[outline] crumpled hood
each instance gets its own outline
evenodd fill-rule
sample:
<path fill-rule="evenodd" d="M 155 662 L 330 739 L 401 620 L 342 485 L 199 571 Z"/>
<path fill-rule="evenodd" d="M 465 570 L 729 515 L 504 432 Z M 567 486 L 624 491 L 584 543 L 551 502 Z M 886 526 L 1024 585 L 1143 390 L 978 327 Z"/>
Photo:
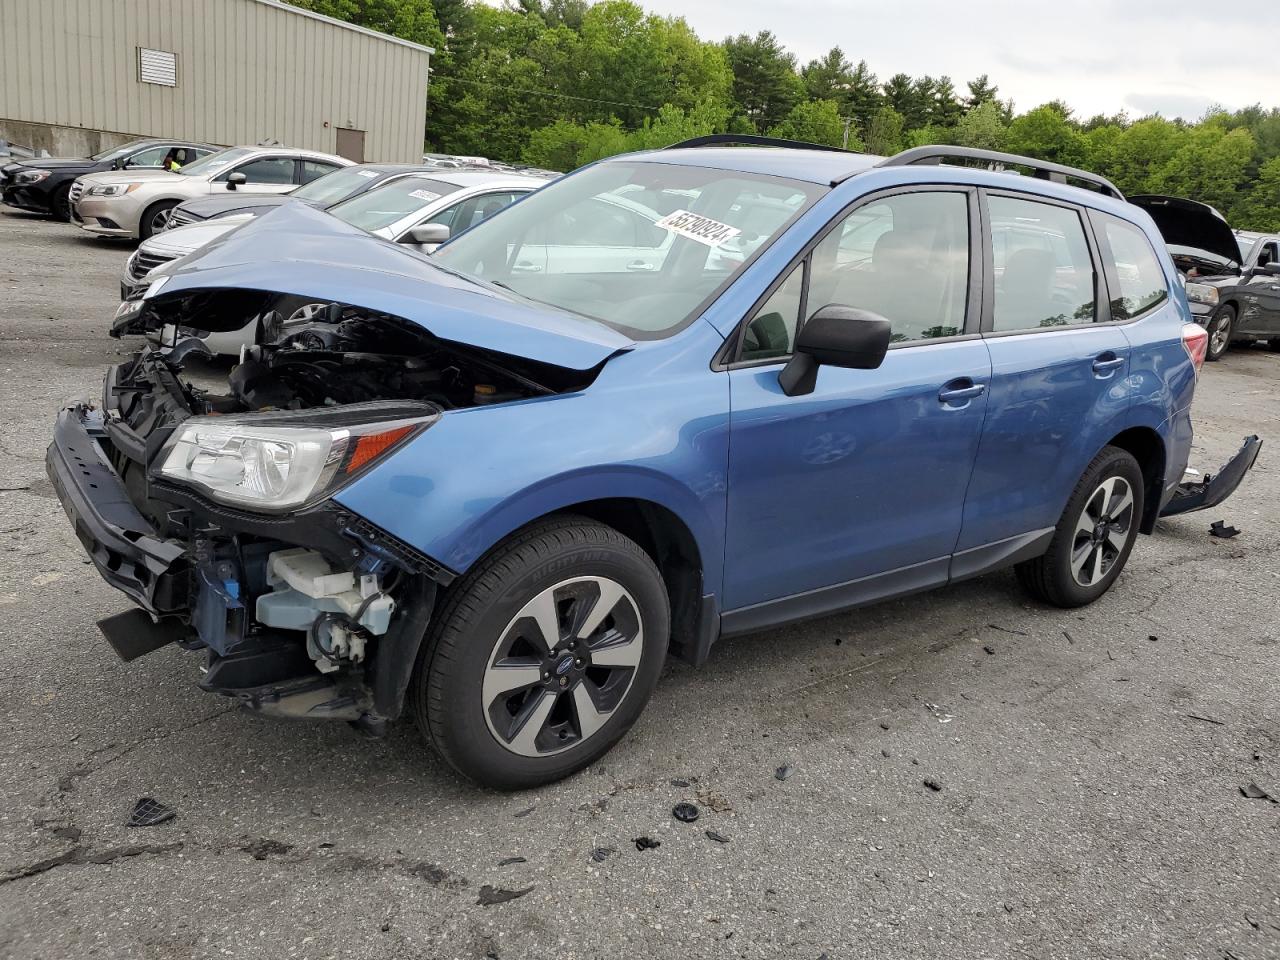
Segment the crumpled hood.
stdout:
<path fill-rule="evenodd" d="M 1129 202 L 1141 208 L 1152 217 L 1168 245 L 1188 247 L 1205 251 L 1234 263 L 1240 263 L 1240 248 L 1225 217 L 1214 208 L 1206 204 L 1184 198 L 1155 195 L 1140 195 L 1127 198 Z"/>
<path fill-rule="evenodd" d="M 580 371 L 591 370 L 616 353 L 634 348 L 634 342 L 607 325 L 522 299 L 515 294 L 463 278 L 434 265 L 428 258 L 400 245 L 378 238 L 303 203 L 289 202 L 210 242 L 185 259 L 148 302 L 154 307 L 194 290 L 233 289 L 261 290 L 343 303 L 393 315 L 417 324 L 440 339 Z M 116 322 L 113 333 L 141 332 L 146 313 Z"/>

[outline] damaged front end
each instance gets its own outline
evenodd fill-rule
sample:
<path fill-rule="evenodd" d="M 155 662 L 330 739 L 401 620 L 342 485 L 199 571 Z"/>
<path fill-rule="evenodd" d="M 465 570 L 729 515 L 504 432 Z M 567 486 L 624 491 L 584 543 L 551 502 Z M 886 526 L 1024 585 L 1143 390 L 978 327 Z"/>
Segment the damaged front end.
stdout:
<path fill-rule="evenodd" d="M 79 538 L 101 575 L 139 607 L 100 622 L 101 630 L 126 661 L 173 642 L 207 656 L 200 686 L 268 714 L 351 720 L 376 733 L 399 713 L 437 593 L 455 574 L 399 539 L 334 502 L 331 495 L 414 439 L 450 410 L 522 399 L 577 388 L 588 375 L 439 340 L 424 328 L 392 316 L 333 302 L 312 322 L 283 328 L 277 313 L 255 316 L 263 334 L 228 375 L 226 392 L 203 389 L 183 379 L 179 361 L 152 348 L 107 371 L 101 405 L 80 404 L 61 411 L 47 457 L 48 473 Z M 146 307 L 154 324 L 225 314 L 243 325 L 234 308 L 254 301 L 241 291 L 212 291 Z"/>

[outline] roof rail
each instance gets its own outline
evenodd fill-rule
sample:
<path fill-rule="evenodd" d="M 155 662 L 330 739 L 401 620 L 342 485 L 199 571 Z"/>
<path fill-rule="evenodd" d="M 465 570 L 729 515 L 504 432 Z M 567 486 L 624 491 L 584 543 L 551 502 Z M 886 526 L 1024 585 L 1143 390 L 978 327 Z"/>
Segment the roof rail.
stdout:
<path fill-rule="evenodd" d="M 833 146 L 764 136 L 740 134 L 714 134 L 694 138 L 672 144 L 663 149 L 677 149 L 721 145 L 745 145 L 778 147 L 835 152 L 852 152 Z"/>
<path fill-rule="evenodd" d="M 1031 169 L 1037 178 L 1065 184 L 1072 179 L 1084 182 L 1102 193 L 1123 201 L 1125 196 L 1111 181 L 1099 175 L 1076 168 L 1008 153 L 958 146 L 934 145 L 908 149 L 881 161 L 880 166 L 937 165 L 948 159 L 960 159 L 984 161 L 990 164 L 1027 167 Z"/>

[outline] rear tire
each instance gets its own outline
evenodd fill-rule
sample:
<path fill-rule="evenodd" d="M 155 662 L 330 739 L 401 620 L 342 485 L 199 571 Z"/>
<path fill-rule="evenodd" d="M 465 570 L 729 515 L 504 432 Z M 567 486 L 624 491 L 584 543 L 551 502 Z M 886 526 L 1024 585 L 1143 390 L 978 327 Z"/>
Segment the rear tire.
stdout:
<path fill-rule="evenodd" d="M 71 218 L 70 202 L 69 197 L 71 185 L 67 184 L 57 189 L 51 199 L 50 210 L 54 219 L 63 222 L 69 222 Z"/>
<path fill-rule="evenodd" d="M 162 229 L 167 218 L 172 209 L 177 205 L 179 201 L 169 200 L 163 200 L 153 204 L 144 211 L 139 223 L 139 239 L 145 241 Z"/>
<path fill-rule="evenodd" d="M 1042 556 L 1018 565 L 1015 570 L 1020 583 L 1037 599 L 1066 609 L 1093 603 L 1110 588 L 1127 562 L 1140 526 L 1144 505 L 1144 480 L 1138 461 L 1126 450 L 1107 446 L 1089 464 L 1076 486 L 1059 521 L 1047 551 Z"/>
<path fill-rule="evenodd" d="M 1226 304 L 1213 316 L 1207 326 L 1208 340 L 1206 351 L 1206 361 L 1218 361 L 1230 347 L 1235 325 L 1236 315 L 1235 307 Z"/>
<path fill-rule="evenodd" d="M 558 780 L 585 767 L 607 752 L 637 720 L 658 681 L 669 639 L 669 603 L 664 583 L 652 560 L 637 544 L 608 527 L 580 517 L 563 517 L 535 525 L 493 551 L 453 586 L 418 660 L 410 686 L 411 705 L 420 731 L 454 769 L 483 785 L 500 789 L 524 789 Z"/>

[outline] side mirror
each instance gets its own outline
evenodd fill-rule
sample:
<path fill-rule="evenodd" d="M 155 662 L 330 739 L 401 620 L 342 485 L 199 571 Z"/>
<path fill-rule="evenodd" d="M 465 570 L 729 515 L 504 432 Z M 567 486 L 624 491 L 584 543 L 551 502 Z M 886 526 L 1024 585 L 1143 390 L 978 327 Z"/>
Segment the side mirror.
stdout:
<path fill-rule="evenodd" d="M 1262 269 L 1263 272 L 1271 276 L 1280 276 L 1280 262 L 1272 262 L 1265 265 Z"/>
<path fill-rule="evenodd" d="M 111 169 L 116 170 L 120 170 L 125 162 L 120 159 L 113 160 L 111 165 Z"/>
<path fill-rule="evenodd" d="M 247 182 L 247 176 L 242 172 L 234 172 L 227 177 L 228 190 L 234 190 Z"/>
<path fill-rule="evenodd" d="M 823 364 L 854 369 L 876 369 L 882 364 L 890 342 L 891 330 L 890 321 L 872 312 L 839 305 L 828 305 L 821 308 L 805 322 L 798 333 L 792 358 L 779 374 L 779 383 L 786 396 L 807 395 L 814 390 L 818 367 Z"/>
<path fill-rule="evenodd" d="M 412 227 L 402 235 L 399 242 L 423 245 L 438 245 L 449 239 L 450 229 L 447 225 L 432 223 L 428 223 Z"/>

